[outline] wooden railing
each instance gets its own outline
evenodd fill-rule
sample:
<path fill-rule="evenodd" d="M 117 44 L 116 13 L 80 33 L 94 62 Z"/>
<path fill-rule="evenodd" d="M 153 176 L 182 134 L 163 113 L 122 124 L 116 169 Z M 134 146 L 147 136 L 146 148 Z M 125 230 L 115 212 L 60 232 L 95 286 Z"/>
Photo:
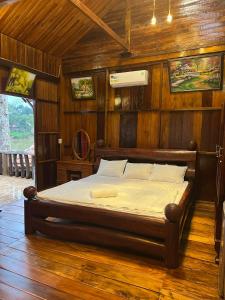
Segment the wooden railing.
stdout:
<path fill-rule="evenodd" d="M 10 151 L 0 151 L 0 174 L 19 177 L 20 176 L 23 178 L 34 178 L 34 165 L 35 167 L 34 160 L 34 155 L 26 152 Z"/>

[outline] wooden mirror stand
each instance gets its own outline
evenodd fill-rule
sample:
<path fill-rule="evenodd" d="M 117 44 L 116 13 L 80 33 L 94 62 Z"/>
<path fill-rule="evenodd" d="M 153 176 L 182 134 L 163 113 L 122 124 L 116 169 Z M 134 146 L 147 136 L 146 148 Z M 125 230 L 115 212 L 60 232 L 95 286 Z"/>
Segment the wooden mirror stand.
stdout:
<path fill-rule="evenodd" d="M 72 148 L 74 157 L 79 160 L 87 160 L 89 157 L 91 148 L 90 139 L 89 135 L 88 134 L 85 130 L 81 129 L 79 129 L 75 134 L 72 141 Z"/>

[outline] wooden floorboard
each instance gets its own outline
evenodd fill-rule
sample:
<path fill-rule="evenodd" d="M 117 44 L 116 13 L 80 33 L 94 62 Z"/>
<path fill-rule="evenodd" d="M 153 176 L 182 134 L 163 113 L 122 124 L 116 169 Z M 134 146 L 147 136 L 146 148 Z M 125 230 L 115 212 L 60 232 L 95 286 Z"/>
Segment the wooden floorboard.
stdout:
<path fill-rule="evenodd" d="M 25 236 L 23 232 L 23 202 L 20 197 L 17 202 L 4 206 L 0 216 L 0 299 L 20 300 L 47 299 L 85 300 L 104 299 L 110 300 L 123 299 L 142 300 L 157 299 L 166 300 L 173 299 L 177 300 L 196 299 L 204 300 L 218 299 L 217 286 L 218 266 L 214 263 L 215 255 L 213 242 L 214 222 L 214 207 L 213 203 L 202 201 L 197 201 L 190 226 L 186 233 L 181 249 L 181 266 L 174 270 L 169 270 L 164 267 L 161 262 L 156 262 L 150 258 L 126 253 L 98 247 L 54 240 L 40 235 Z"/>

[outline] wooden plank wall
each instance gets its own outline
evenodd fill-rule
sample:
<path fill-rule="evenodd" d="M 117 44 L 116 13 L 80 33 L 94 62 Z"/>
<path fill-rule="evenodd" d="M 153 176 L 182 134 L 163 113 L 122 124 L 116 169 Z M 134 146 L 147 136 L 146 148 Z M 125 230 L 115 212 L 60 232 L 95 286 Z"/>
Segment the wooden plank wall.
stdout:
<path fill-rule="evenodd" d="M 7 64 L 2 66 L 0 61 L 0 93 L 4 91 L 10 69 L 10 68 L 14 63 L 19 64 L 29 69 L 30 68 L 40 72 L 37 77 L 34 88 L 35 112 L 36 126 L 35 130 L 36 156 L 36 164 L 37 186 L 39 190 L 53 186 L 56 184 L 56 161 L 59 157 L 58 140 L 59 131 L 58 110 L 59 105 L 58 92 L 58 82 L 53 78 L 59 76 L 60 59 L 47 54 L 6 36 L 1 33 L 0 40 L 0 59 L 7 59 Z"/>
<path fill-rule="evenodd" d="M 59 72 L 61 61 L 60 59 L 54 56 L 48 54 L 40 50 L 36 49 L 5 35 L 0 32 L 0 57 L 4 59 L 12 61 L 12 62 L 20 64 L 54 76 L 59 76 Z"/>
<path fill-rule="evenodd" d="M 126 70 L 147 69 L 150 75 L 148 87 L 134 87 L 113 89 L 108 87 L 107 111 L 104 111 L 106 91 L 106 69 L 87 71 L 69 75 L 65 75 L 61 80 L 61 134 L 63 141 L 62 158 L 68 157 L 72 155 L 71 144 L 72 137 L 76 130 L 80 128 L 86 129 L 93 144 L 98 139 L 106 139 L 107 144 L 112 147 L 169 148 L 174 148 L 183 149 L 187 148 L 190 140 L 196 141 L 198 146 L 199 154 L 198 162 L 200 169 L 198 177 L 198 190 L 200 198 L 211 200 L 215 197 L 215 187 L 216 165 L 215 146 L 218 141 L 221 106 L 225 98 L 225 90 L 219 91 L 213 91 L 195 92 L 171 94 L 169 89 L 168 70 L 168 65 L 164 59 L 164 61 L 126 67 L 119 66 L 109 70 L 109 72 Z M 72 100 L 70 82 L 70 76 L 79 76 L 93 75 L 94 79 L 96 92 L 96 100 Z M 114 99 L 119 96 L 122 98 L 122 106 L 115 108 Z"/>
<path fill-rule="evenodd" d="M 36 150 L 37 186 L 38 190 L 42 190 L 56 185 L 56 162 L 59 158 L 59 148 L 58 144 L 59 130 L 59 122 L 58 117 L 59 113 L 58 108 L 59 108 L 58 89 L 58 84 L 45 80 L 39 79 L 36 81 L 35 92 L 35 98 L 36 106 L 35 104 L 36 132 Z"/>

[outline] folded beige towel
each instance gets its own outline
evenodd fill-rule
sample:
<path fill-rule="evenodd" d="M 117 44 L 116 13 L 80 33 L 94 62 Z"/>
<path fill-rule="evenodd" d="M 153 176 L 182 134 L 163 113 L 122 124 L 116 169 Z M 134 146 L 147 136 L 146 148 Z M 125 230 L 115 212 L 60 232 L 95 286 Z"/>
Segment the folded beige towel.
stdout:
<path fill-rule="evenodd" d="M 93 188 L 90 192 L 90 194 L 92 198 L 103 198 L 116 197 L 118 194 L 118 192 L 116 188 L 109 186 L 101 186 L 103 187 Z"/>

